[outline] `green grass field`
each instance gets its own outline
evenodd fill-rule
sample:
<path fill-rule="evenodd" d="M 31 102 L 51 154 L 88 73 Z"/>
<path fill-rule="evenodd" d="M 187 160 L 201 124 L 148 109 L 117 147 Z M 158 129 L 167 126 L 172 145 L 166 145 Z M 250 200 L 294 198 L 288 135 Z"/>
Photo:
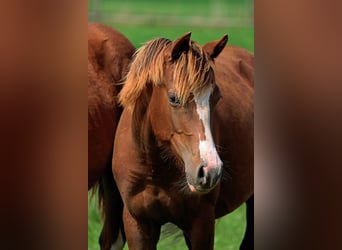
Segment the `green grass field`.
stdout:
<path fill-rule="evenodd" d="M 161 1 L 155 0 L 145 1 L 141 0 L 115 1 L 103 0 L 98 2 L 100 3 L 97 8 L 93 0 L 89 0 L 88 11 L 89 9 L 89 21 L 99 21 L 115 28 L 125 35 L 136 47 L 140 47 L 144 43 L 151 39 L 158 37 L 165 37 L 170 39 L 174 39 L 189 31 L 192 31 L 192 39 L 203 45 L 207 42 L 221 38 L 225 34 L 229 34 L 229 39 L 228 44 L 235 45 L 254 51 L 254 31 L 252 22 L 253 6 L 253 2 L 248 0 L 217 0 L 213 1 L 207 0 L 191 0 Z M 234 250 L 238 249 L 245 230 L 245 205 L 242 206 L 230 214 L 221 219 L 217 220 L 215 230 L 215 250 Z M 102 223 L 97 208 L 95 200 L 89 200 L 88 205 L 88 250 L 99 250 L 98 239 L 102 227 Z M 161 239 L 158 244 L 158 249 L 163 250 L 176 250 L 187 249 L 183 238 L 179 232 L 175 235 L 167 237 L 162 234 Z M 98 14 L 93 14 L 96 8 L 98 9 Z M 209 20 L 216 20 L 217 25 Z"/>
<path fill-rule="evenodd" d="M 170 39 L 174 39 L 189 31 L 192 31 L 192 39 L 202 44 L 214 40 L 221 38 L 224 34 L 229 34 L 229 39 L 228 44 L 235 45 L 254 51 L 253 3 L 253 1 L 249 0 L 187 0 L 166 1 L 156 0 L 146 1 L 140 0 L 118 1 L 102 0 L 96 9 L 94 6 L 94 0 L 89 0 L 89 20 L 102 22 L 116 28 L 131 40 L 137 48 L 144 43 L 151 39 L 158 37 L 165 37 Z"/>

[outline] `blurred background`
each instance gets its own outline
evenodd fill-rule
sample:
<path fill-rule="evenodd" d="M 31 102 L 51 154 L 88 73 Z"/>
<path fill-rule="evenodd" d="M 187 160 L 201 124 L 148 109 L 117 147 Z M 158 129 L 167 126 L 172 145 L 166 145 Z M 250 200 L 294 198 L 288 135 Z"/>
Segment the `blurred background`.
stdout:
<path fill-rule="evenodd" d="M 229 35 L 228 44 L 242 47 L 254 53 L 254 1 L 250 0 L 174 0 L 170 1 L 146 0 L 88 0 L 88 21 L 106 24 L 116 29 L 124 35 L 138 48 L 143 44 L 149 40 L 158 37 L 164 37 L 172 40 L 180 36 L 189 31 L 192 31 L 192 39 L 202 45 L 210 41 L 221 38 L 225 34 Z M 245 204 L 238 209 L 216 222 L 215 245 L 215 250 L 234 250 L 238 249 L 245 230 Z M 88 250 L 95 250 L 99 249 L 98 239 L 102 227 L 102 223 L 97 207 L 96 196 L 92 199 L 89 199 L 88 206 Z M 167 250 L 187 249 L 182 235 L 179 233 L 172 236 L 162 235 L 158 245 L 158 249 Z"/>
<path fill-rule="evenodd" d="M 189 31 L 192 31 L 192 39 L 202 44 L 212 40 L 218 39 L 226 33 L 229 35 L 229 43 L 243 47 L 254 52 L 254 1 L 250 0 L 174 0 L 170 1 L 152 0 L 125 0 L 121 1 L 111 0 L 88 0 L 88 21 L 104 23 L 116 28 L 125 35 L 138 47 L 143 43 L 153 38 L 162 37 L 173 39 Z"/>

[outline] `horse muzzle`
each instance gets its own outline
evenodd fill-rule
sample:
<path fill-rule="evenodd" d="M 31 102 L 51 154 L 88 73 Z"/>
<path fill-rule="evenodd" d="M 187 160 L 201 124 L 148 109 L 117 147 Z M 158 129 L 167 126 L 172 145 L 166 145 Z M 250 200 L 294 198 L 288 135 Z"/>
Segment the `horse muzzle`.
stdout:
<path fill-rule="evenodd" d="M 221 163 L 216 166 L 209 166 L 204 162 L 198 167 L 195 178 L 188 178 L 188 184 L 190 189 L 192 193 L 207 193 L 210 191 L 217 185 L 221 178 L 222 174 L 222 165 Z"/>

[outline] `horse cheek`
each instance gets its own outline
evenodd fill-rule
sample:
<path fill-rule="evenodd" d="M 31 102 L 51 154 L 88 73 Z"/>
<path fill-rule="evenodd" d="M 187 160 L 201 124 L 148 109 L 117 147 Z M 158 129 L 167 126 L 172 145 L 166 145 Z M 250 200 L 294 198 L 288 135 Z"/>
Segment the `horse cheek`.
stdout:
<path fill-rule="evenodd" d="M 166 129 L 162 130 L 159 134 L 159 138 L 163 141 L 169 141 L 171 140 L 171 136 L 172 134 L 169 129 L 167 130 Z"/>
<path fill-rule="evenodd" d="M 159 98 L 153 98 L 154 96 L 152 96 L 150 107 L 154 107 L 150 109 L 150 118 L 152 130 L 157 140 L 164 141 L 170 141 L 171 139 L 173 129 L 172 124 L 170 117 L 171 116 L 166 114 L 170 111 L 168 105 Z M 161 96 L 162 95 L 158 94 L 155 96 L 161 97 Z"/>
<path fill-rule="evenodd" d="M 162 113 L 158 112 L 157 112 L 153 115 L 151 115 L 151 117 L 152 129 L 155 136 L 158 140 L 165 141 L 170 141 L 172 133 L 172 128 L 170 119 L 164 116 L 163 115 Z"/>

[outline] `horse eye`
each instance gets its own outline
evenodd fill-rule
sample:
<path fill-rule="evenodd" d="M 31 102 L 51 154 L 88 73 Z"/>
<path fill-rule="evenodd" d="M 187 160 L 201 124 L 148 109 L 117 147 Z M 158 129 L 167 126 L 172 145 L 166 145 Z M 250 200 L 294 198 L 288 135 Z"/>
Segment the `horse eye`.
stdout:
<path fill-rule="evenodd" d="M 178 98 L 174 93 L 168 93 L 168 95 L 169 103 L 174 106 L 180 106 L 180 104 L 181 104 L 179 99 Z"/>

